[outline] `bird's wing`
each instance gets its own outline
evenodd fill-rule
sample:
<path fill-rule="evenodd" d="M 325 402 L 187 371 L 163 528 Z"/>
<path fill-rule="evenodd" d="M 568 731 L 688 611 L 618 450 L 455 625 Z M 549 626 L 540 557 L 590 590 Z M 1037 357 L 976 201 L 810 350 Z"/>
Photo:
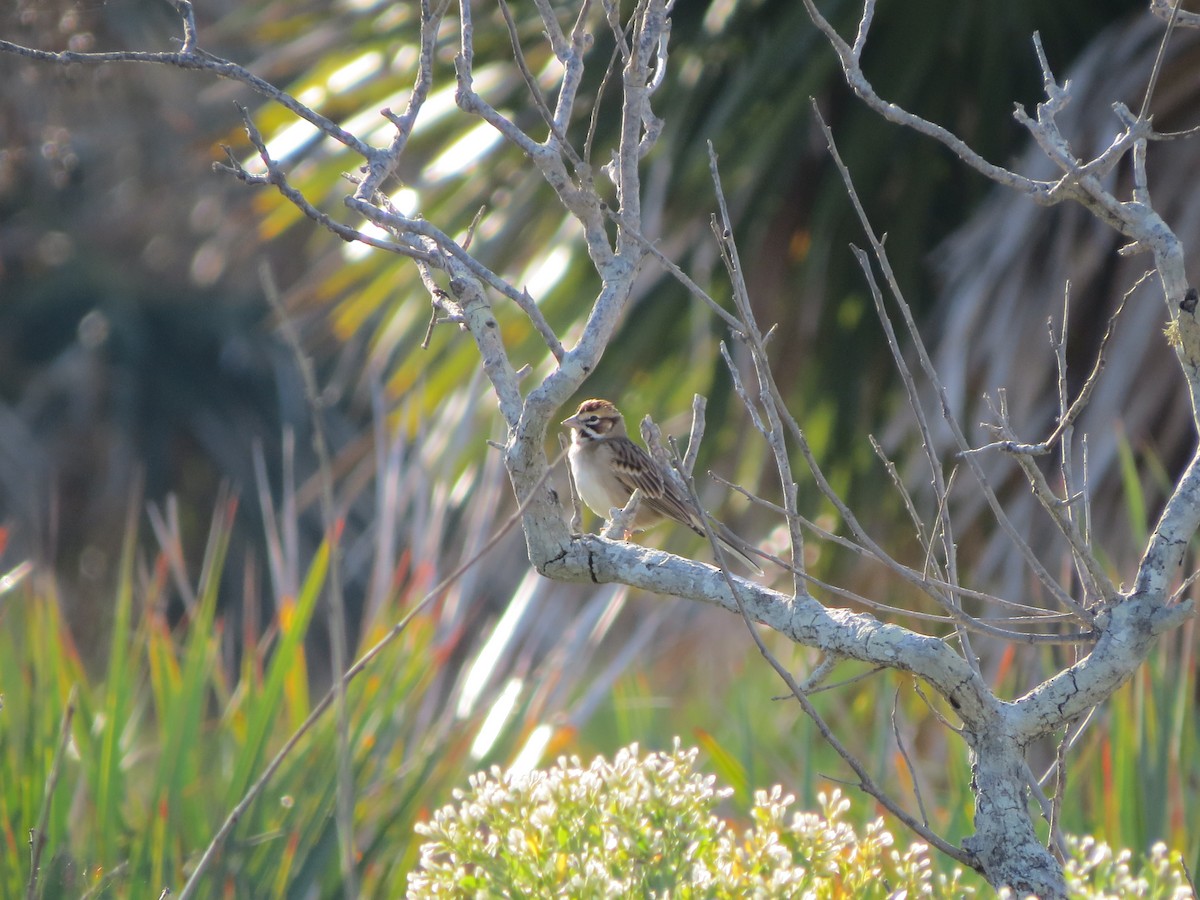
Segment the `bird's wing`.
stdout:
<path fill-rule="evenodd" d="M 642 491 L 642 502 L 649 509 L 661 516 L 672 519 L 700 533 L 704 533 L 698 528 L 696 517 L 690 505 L 679 493 L 672 482 L 662 473 L 658 464 L 643 448 L 631 441 L 621 447 L 623 452 L 617 454 L 614 464 L 614 470 L 619 481 L 631 494 L 636 488 Z"/>

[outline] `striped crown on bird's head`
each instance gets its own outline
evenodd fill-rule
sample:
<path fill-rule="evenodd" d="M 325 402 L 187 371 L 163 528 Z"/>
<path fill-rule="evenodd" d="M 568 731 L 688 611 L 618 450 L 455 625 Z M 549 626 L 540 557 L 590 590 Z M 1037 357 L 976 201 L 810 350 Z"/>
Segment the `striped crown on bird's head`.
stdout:
<path fill-rule="evenodd" d="M 585 439 L 595 439 L 615 433 L 624 433 L 624 423 L 622 415 L 613 403 L 604 399 L 594 398 L 583 401 L 574 415 L 564 420 L 561 424 L 575 429 L 579 437 Z"/>

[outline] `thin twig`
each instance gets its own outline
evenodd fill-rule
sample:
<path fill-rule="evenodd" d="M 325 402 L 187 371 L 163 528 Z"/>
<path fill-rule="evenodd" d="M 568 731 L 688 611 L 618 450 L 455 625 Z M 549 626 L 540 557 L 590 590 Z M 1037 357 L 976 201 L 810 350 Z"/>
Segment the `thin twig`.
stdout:
<path fill-rule="evenodd" d="M 965 614 L 958 607 L 949 606 L 950 615 L 939 615 L 882 603 L 868 598 L 848 589 L 822 581 L 807 572 L 799 573 L 807 584 L 876 612 L 887 613 L 894 616 L 963 627 L 969 630 L 1018 643 L 1033 644 L 1074 644 L 1095 642 L 1098 636 L 1092 632 L 1053 633 L 1049 634 L 1018 631 L 1008 627 L 999 627 L 986 619 Z M 1067 614 L 1031 617 L 1021 619 L 1011 618 L 995 620 L 1005 624 L 1026 623 L 1049 624 L 1061 622 Z M 759 551 L 757 555 L 785 569 L 790 568 L 787 562 L 770 554 Z"/>
<path fill-rule="evenodd" d="M 180 52 L 125 51 L 87 52 L 67 51 L 55 52 L 28 47 L 0 39 L 0 51 L 31 59 L 65 65 L 98 65 L 116 62 L 126 62 L 165 65 L 187 70 L 200 70 L 244 84 L 264 97 L 277 103 L 311 124 L 321 132 L 364 158 L 371 157 L 372 148 L 359 138 L 283 91 L 238 65 L 195 47 L 195 23 L 184 16 L 185 37 Z M 181 8 L 181 0 L 176 0 L 176 8 Z"/>
<path fill-rule="evenodd" d="M 610 208 L 605 208 L 606 215 L 621 228 L 624 233 L 633 238 L 673 277 L 695 297 L 705 303 L 708 308 L 731 328 L 736 336 L 741 336 L 743 327 L 741 320 L 724 308 L 677 265 L 658 248 L 656 244 L 628 222 L 626 218 Z"/>
<path fill-rule="evenodd" d="M 1177 603 L 1182 595 L 1193 585 L 1200 576 L 1200 568 L 1191 573 L 1177 589 L 1172 594 L 1168 601 L 1168 606 Z"/>
<path fill-rule="evenodd" d="M 931 543 L 927 538 L 924 525 L 917 511 L 911 494 L 900 475 L 893 461 L 888 457 L 883 448 L 873 434 L 868 435 L 868 439 L 876 455 L 883 464 L 886 472 L 894 488 L 900 496 L 910 520 L 914 528 L 917 541 L 924 551 L 927 559 L 932 555 Z"/>
<path fill-rule="evenodd" d="M 416 261 L 444 270 L 448 265 L 438 254 L 443 253 L 451 257 L 487 285 L 517 304 L 543 339 L 556 360 L 561 361 L 565 351 L 533 297 L 525 290 L 519 290 L 481 263 L 450 236 L 427 220 L 402 215 L 388 204 L 386 208 L 353 196 L 346 200 L 347 205 L 360 213 L 371 222 L 389 231 L 426 238 L 429 243 L 424 254 L 410 254 Z"/>
<path fill-rule="evenodd" d="M 1062 741 L 1057 741 L 1054 765 L 1055 775 L 1054 793 L 1050 808 L 1049 825 L 1052 833 L 1060 827 L 1062 806 L 1066 787 L 1066 780 L 1067 736 L 1075 723 L 1070 722 L 1064 730 Z"/>
<path fill-rule="evenodd" d="M 553 120 L 560 132 L 565 133 L 571 121 L 578 92 L 584 72 L 584 60 L 593 43 L 593 38 L 586 26 L 590 18 L 591 0 L 583 0 L 578 11 L 569 41 L 560 26 L 550 0 L 534 0 L 542 20 L 545 34 L 549 40 L 554 53 L 564 70 Z M 590 175 L 585 175 L 586 179 L 590 180 Z"/>
<path fill-rule="evenodd" d="M 394 172 L 407 145 L 418 116 L 433 85 L 433 66 L 437 48 L 437 41 L 440 25 L 451 0 L 438 0 L 436 9 L 431 6 L 430 0 L 420 0 L 421 16 L 420 50 L 418 58 L 417 75 L 413 88 L 410 92 L 404 113 L 398 115 L 386 108 L 380 112 L 397 129 L 391 143 L 385 150 L 377 151 L 368 159 L 367 174 L 360 184 L 357 194 L 367 198 L 374 197 L 382 185 Z"/>
<path fill-rule="evenodd" d="M 1174 0 L 1157 52 L 1138 115 L 1138 120 L 1147 120 L 1149 116 L 1149 107 L 1164 64 L 1166 51 L 1170 39 L 1179 19 L 1181 0 Z"/>
<path fill-rule="evenodd" d="M 520 44 L 520 39 L 515 21 L 506 0 L 498 0 L 498 5 L 508 31 L 515 61 L 529 92 L 534 105 L 549 130 L 553 142 L 549 146 L 559 151 L 577 168 L 582 167 L 583 161 L 568 140 L 545 100 L 535 77 L 529 68 Z"/>
<path fill-rule="evenodd" d="M 592 107 L 587 134 L 585 139 L 583 157 L 585 163 L 590 167 L 592 159 L 592 152 L 602 106 L 601 102 L 608 84 L 614 73 L 619 56 L 619 44 L 613 48 L 606 68 L 596 92 Z"/>
<path fill-rule="evenodd" d="M 316 207 L 299 191 L 291 186 L 286 176 L 268 152 L 266 143 L 246 108 L 238 105 L 248 135 L 266 169 L 266 175 L 249 172 L 236 158 L 231 148 L 224 147 L 228 163 L 213 163 L 213 170 L 230 174 L 247 185 L 272 185 L 290 202 L 306 216 L 345 241 L 361 243 L 367 246 L 404 256 L 429 262 L 435 261 L 435 255 L 422 247 L 406 242 L 385 241 L 337 221 Z"/>
<path fill-rule="evenodd" d="M 807 678 L 802 687 L 809 696 L 846 687 L 888 671 L 887 667 L 876 665 L 866 671 L 845 679 L 827 685 L 822 684 L 811 687 L 808 686 L 814 677 Z"/>
<path fill-rule="evenodd" d="M 1064 836 L 1059 828 L 1058 821 L 1055 811 L 1054 803 L 1049 799 L 1026 762 L 1024 766 L 1027 785 L 1033 797 L 1038 804 L 1049 827 L 1049 845 L 1060 860 L 1065 860 L 1068 855 L 1068 847 Z"/>
<path fill-rule="evenodd" d="M 711 140 L 707 146 L 710 174 L 718 209 L 711 223 L 723 261 L 730 279 L 734 303 L 741 324 L 740 333 L 750 350 L 759 387 L 758 398 L 766 428 L 755 413 L 755 405 L 746 393 L 739 394 L 768 445 L 780 483 L 790 541 L 790 569 L 793 574 L 793 587 L 798 594 L 803 588 L 801 574 L 805 569 L 803 532 L 798 517 L 798 486 L 793 474 L 783 421 L 788 412 L 778 393 L 771 371 L 764 337 L 759 328 L 753 312 L 744 273 L 733 232 L 733 225 L 721 181 L 717 155 Z M 736 369 L 724 347 L 722 351 L 737 384 Z"/>
<path fill-rule="evenodd" d="M 806 693 L 812 694 L 827 689 L 821 686 L 825 680 L 843 659 L 835 654 L 826 654 L 810 672 L 803 682 L 802 687 Z"/>
<path fill-rule="evenodd" d="M 1064 754 L 1072 750 L 1093 720 L 1098 709 L 1094 707 L 1082 717 L 1067 724 L 1062 743 Z M 1059 766 L 1057 758 L 1037 781 L 1039 785 L 1044 786 L 1050 778 L 1056 776 Z"/>
<path fill-rule="evenodd" d="M 961 736 L 963 732 L 963 729 L 951 723 L 925 693 L 921 686 L 920 682 L 915 681 L 913 685 L 915 693 L 919 696 L 934 717 L 945 727 L 949 730 Z"/>
<path fill-rule="evenodd" d="M 904 761 L 913 785 L 913 792 L 920 811 L 921 819 L 924 825 L 928 826 L 929 821 L 920 788 L 918 774 L 909 755 L 900 732 L 897 719 L 897 712 L 900 689 L 896 688 L 891 713 L 891 723 L 897 746 Z"/>
<path fill-rule="evenodd" d="M 706 424 L 706 398 L 698 393 L 693 396 L 692 415 L 692 420 L 687 447 L 682 462 L 685 472 L 689 474 L 693 471 L 698 455 Z"/>
<path fill-rule="evenodd" d="M 954 585 L 894 561 L 879 560 L 870 549 L 842 536 L 829 531 L 802 515 L 798 517 L 802 526 L 817 538 L 833 543 L 842 548 L 890 567 L 893 563 L 903 569 L 906 580 L 910 580 L 924 591 L 949 591 L 964 599 L 976 600 L 982 603 L 998 605 L 1042 618 L 1047 622 L 1067 621 L 1075 618 L 1074 613 L 1057 613 L 958 585 Z M 786 515 L 786 510 L 711 471 L 707 474 L 722 485 L 741 494 L 754 503 L 779 515 Z M 788 563 L 762 551 L 757 551 L 760 556 L 778 565 L 786 567 Z"/>
<path fill-rule="evenodd" d="M 912 372 L 902 351 L 892 322 L 867 255 L 862 249 L 852 244 L 851 249 L 857 260 L 867 282 L 879 320 L 885 334 L 894 365 L 901 378 L 905 393 L 919 430 L 921 444 L 930 475 L 937 511 L 936 527 L 927 547 L 926 560 L 930 560 L 935 537 L 941 535 L 943 553 L 946 563 L 946 580 L 955 584 L 957 580 L 952 524 L 949 517 L 948 498 L 949 491 L 940 460 L 935 450 L 932 432 Z M 956 628 L 964 657 L 975 672 L 979 674 L 979 664 L 970 642 L 969 635 L 959 623 Z M 952 594 L 934 596 L 942 605 L 950 608 L 957 607 L 957 597 Z M 951 614 L 961 618 L 961 610 L 951 609 Z"/>
<path fill-rule="evenodd" d="M 944 145 L 969 166 L 995 182 L 1032 197 L 1043 204 L 1053 185 L 1051 182 L 1037 182 L 989 162 L 953 133 L 941 126 L 913 114 L 879 96 L 863 72 L 860 63 L 875 6 L 875 0 L 866 0 L 863 6 L 864 10 L 853 46 L 846 42 L 818 9 L 814 0 L 802 0 L 811 20 L 824 35 L 839 58 L 847 84 L 869 107 L 887 121 L 894 123 L 931 138 Z"/>
<path fill-rule="evenodd" d="M 1151 269 L 1145 271 L 1123 295 L 1116 310 L 1109 318 L 1100 342 L 1096 358 L 1085 382 L 1076 398 L 1061 416 L 1055 428 L 1047 438 L 1036 444 L 1023 443 L 1015 440 L 1003 440 L 960 452 L 964 455 L 990 449 L 999 449 L 1006 453 L 1040 456 L 1049 454 L 1062 436 L 1065 430 L 1073 425 L 1090 400 L 1098 379 L 1106 364 L 1105 352 L 1113 334 L 1116 321 L 1130 296 L 1155 272 Z M 1064 319 L 1063 328 L 1067 325 Z"/>

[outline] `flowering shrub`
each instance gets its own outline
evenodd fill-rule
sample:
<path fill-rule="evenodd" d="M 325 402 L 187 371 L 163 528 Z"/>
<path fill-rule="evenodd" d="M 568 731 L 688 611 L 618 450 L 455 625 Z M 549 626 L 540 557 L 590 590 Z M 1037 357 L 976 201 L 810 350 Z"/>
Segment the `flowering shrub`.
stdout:
<path fill-rule="evenodd" d="M 880 818 L 859 831 L 842 819 L 851 805 L 838 789 L 818 795 L 820 813 L 788 812 L 795 799 L 777 786 L 757 793 L 749 815 L 752 825 L 741 833 L 714 813 L 718 803 L 732 793 L 695 769 L 698 749 L 681 749 L 677 740 L 673 752 L 640 755 L 636 744 L 619 751 L 611 762 L 599 757 L 585 769 L 578 758 L 562 759 L 549 769 L 516 776 L 494 769 L 471 777 L 467 791 L 455 791 L 453 803 L 416 828 L 423 840 L 418 867 L 409 875 L 409 897 L 736 898 L 861 898 L 974 896 L 979 877 L 956 868 L 948 874 L 935 871 L 927 845 L 915 842 L 900 850 Z M 1107 846 L 1088 838 L 1071 842 L 1073 856 L 1066 868 L 1072 898 L 1149 897 L 1179 900 L 1192 897 L 1178 854 L 1158 845 L 1135 874 L 1128 851 L 1115 855 Z"/>
<path fill-rule="evenodd" d="M 637 744 L 618 752 L 612 763 L 600 757 L 585 769 L 577 757 L 517 778 L 494 769 L 471 777 L 468 790 L 455 792 L 456 804 L 444 808 L 416 830 L 425 839 L 418 868 L 409 875 L 410 896 L 611 897 L 886 897 L 899 888 L 929 896 L 935 890 L 958 897 L 971 891 L 958 885 L 958 872 L 949 877 L 935 875 L 923 843 L 898 852 L 880 819 L 860 834 L 840 819 L 850 805 L 837 790 L 819 797 L 823 813 L 787 813 L 795 798 L 778 788 L 758 792 L 749 815 L 754 825 L 740 834 L 715 814 L 716 805 L 732 791 L 715 786 L 715 777 L 695 772 L 697 749 L 681 749 L 677 743 L 673 753 L 651 753 L 639 759 Z"/>
<path fill-rule="evenodd" d="M 1127 849 L 1115 852 L 1106 844 L 1091 837 L 1080 838 L 1068 836 L 1066 840 L 1072 855 L 1064 867 L 1070 896 L 1100 900 L 1117 900 L 1128 897 L 1153 898 L 1164 900 L 1190 900 L 1194 897 L 1180 851 L 1170 851 L 1162 841 L 1154 844 L 1147 855 L 1135 863 L 1132 852 Z"/>

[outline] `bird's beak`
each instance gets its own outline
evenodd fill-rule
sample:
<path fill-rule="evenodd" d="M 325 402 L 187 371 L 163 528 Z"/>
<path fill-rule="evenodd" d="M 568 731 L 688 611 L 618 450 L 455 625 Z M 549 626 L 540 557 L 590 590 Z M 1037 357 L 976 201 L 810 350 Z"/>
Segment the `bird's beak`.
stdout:
<path fill-rule="evenodd" d="M 577 416 L 572 416 L 562 421 L 560 424 L 567 427 L 579 427 L 581 423 L 580 422 Z"/>

